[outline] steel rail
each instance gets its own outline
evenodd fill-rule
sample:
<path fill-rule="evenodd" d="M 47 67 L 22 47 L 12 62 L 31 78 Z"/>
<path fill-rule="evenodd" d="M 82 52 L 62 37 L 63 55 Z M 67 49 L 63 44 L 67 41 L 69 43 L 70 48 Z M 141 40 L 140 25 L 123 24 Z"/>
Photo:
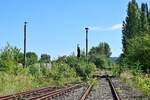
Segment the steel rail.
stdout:
<path fill-rule="evenodd" d="M 36 93 L 40 93 L 46 91 L 51 91 L 55 89 L 51 87 L 46 87 L 44 88 L 38 89 L 27 91 L 14 94 L 0 97 L 0 100 L 7 100 L 13 98 L 17 98 L 21 97 L 28 96 L 32 95 Z"/>
<path fill-rule="evenodd" d="M 115 100 L 121 100 L 121 99 L 115 88 L 113 83 L 109 77 L 110 76 L 106 75 L 106 78 L 109 84 L 113 98 Z"/>
<path fill-rule="evenodd" d="M 43 100 L 48 99 L 52 97 L 55 97 L 70 91 L 80 87 L 79 83 L 78 85 L 77 83 L 76 85 L 64 88 L 65 89 L 59 89 L 54 91 L 48 92 L 42 95 L 34 97 L 28 98 L 28 100 Z"/>
<path fill-rule="evenodd" d="M 93 85 L 90 85 L 86 90 L 84 94 L 81 96 L 80 100 L 85 100 L 89 94 L 92 89 Z"/>

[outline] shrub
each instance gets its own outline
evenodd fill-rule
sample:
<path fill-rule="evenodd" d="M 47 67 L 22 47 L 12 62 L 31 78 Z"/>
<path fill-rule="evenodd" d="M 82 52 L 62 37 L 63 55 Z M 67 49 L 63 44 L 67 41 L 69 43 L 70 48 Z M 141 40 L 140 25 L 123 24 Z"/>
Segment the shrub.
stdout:
<path fill-rule="evenodd" d="M 96 66 L 92 63 L 85 64 L 87 63 L 83 62 L 80 62 L 82 63 L 78 63 L 78 65 L 74 68 L 76 69 L 76 73 L 81 77 L 82 77 L 83 80 L 85 80 L 92 76 L 96 69 Z"/>
<path fill-rule="evenodd" d="M 130 40 L 129 41 L 129 47 L 128 49 L 129 53 L 130 54 L 126 55 L 127 61 L 129 64 L 130 65 L 134 65 L 136 61 L 137 62 L 138 62 L 141 66 L 142 64 L 141 69 L 146 72 L 148 70 L 150 70 L 150 65 L 149 67 L 150 63 L 150 35 L 144 35 L 146 36 L 142 37 L 144 39 L 140 39 L 142 38 L 139 36 L 136 37 Z"/>
<path fill-rule="evenodd" d="M 71 83 L 76 81 L 80 79 L 79 78 L 76 74 L 76 73 L 73 68 L 69 67 L 67 64 L 63 63 L 55 63 L 52 68 L 50 74 L 50 76 L 54 81 L 57 85 L 62 86 L 67 82 L 68 84 L 68 82 Z"/>
<path fill-rule="evenodd" d="M 40 70 L 40 67 L 33 65 L 32 65 L 28 67 L 29 71 L 29 75 L 30 74 L 33 76 L 37 78 L 42 76 L 42 74 Z"/>
<path fill-rule="evenodd" d="M 111 71 L 112 69 L 112 75 L 114 76 L 118 76 L 116 77 L 120 76 L 120 75 L 123 70 L 124 69 L 120 66 L 115 64 L 112 68 Z"/>
<path fill-rule="evenodd" d="M 36 53 L 32 52 L 28 52 L 26 53 L 27 61 L 27 66 L 32 65 L 38 62 L 38 57 Z"/>
<path fill-rule="evenodd" d="M 18 68 L 15 66 L 18 66 L 18 62 L 22 59 L 20 59 L 20 53 L 21 55 L 20 50 L 20 49 L 15 48 L 17 47 L 13 47 L 8 44 L 7 45 L 4 49 L 1 50 L 0 57 L 0 71 L 5 71 L 15 73 L 17 72 L 13 72 L 16 70 L 13 70 Z"/>

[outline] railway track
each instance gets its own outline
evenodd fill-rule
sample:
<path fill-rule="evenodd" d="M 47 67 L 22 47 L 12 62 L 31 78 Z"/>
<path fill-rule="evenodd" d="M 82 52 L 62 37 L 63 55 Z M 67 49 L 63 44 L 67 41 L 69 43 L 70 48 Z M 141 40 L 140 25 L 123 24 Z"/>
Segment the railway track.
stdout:
<path fill-rule="evenodd" d="M 51 88 L 51 87 L 39 89 L 31 91 L 23 92 L 11 95 L 0 97 L 0 100 L 43 100 L 52 98 L 63 94 L 69 92 L 73 90 L 81 87 L 81 85 L 77 84 L 74 85 L 65 87 L 66 88 L 59 89 Z"/>
<path fill-rule="evenodd" d="M 114 100 L 121 100 L 121 99 L 116 89 L 115 89 L 114 85 L 112 81 L 107 74 L 106 78 L 109 84 L 111 90 L 112 96 Z"/>
<path fill-rule="evenodd" d="M 124 100 L 150 100 L 150 97 L 146 96 L 144 96 L 144 94 L 138 90 L 132 87 L 130 87 L 130 86 L 119 79 L 117 78 L 113 78 L 112 81 L 114 85 L 114 87 L 118 93 L 121 99 Z"/>
<path fill-rule="evenodd" d="M 87 97 L 87 100 L 150 100 L 150 97 L 145 97 L 141 92 L 137 90 L 132 87 L 131 87 L 127 84 L 123 82 L 117 78 L 106 75 L 101 76 L 97 75 L 94 77 L 98 77 L 98 80 L 100 80 L 100 83 L 97 89 L 96 89 L 89 94 L 90 96 Z"/>
<path fill-rule="evenodd" d="M 115 88 L 113 83 L 108 75 L 104 75 L 100 76 L 99 75 L 95 75 L 95 77 L 99 78 L 97 79 L 99 82 L 100 83 L 98 87 L 97 88 L 97 89 L 90 91 L 92 92 L 88 95 L 90 96 L 85 97 L 88 99 L 86 100 L 121 100 L 121 99 Z"/>
<path fill-rule="evenodd" d="M 85 100 L 88 96 L 92 89 L 93 85 L 93 84 L 89 86 L 88 87 L 85 91 L 83 95 L 81 96 L 80 100 Z"/>
<path fill-rule="evenodd" d="M 95 76 L 100 78 L 98 79 L 100 83 L 97 90 L 93 89 L 93 85 L 85 86 L 78 84 L 67 86 L 63 88 L 55 88 L 49 87 L 35 90 L 24 92 L 19 93 L 12 95 L 11 95 L 0 97 L 0 100 L 144 100 L 142 99 L 132 99 L 126 98 L 126 94 L 125 97 L 123 93 L 123 95 L 119 92 L 118 91 L 118 87 L 116 86 L 120 86 L 117 84 L 119 84 L 123 85 L 120 83 L 116 84 L 117 82 L 113 80 L 107 75 L 102 75 L 104 76 Z M 150 100 L 148 99 L 143 99 L 146 100 Z"/>
<path fill-rule="evenodd" d="M 10 100 L 16 98 L 16 99 L 28 97 L 35 95 L 37 95 L 43 92 L 51 91 L 55 89 L 56 88 L 49 87 L 45 87 L 47 88 L 37 89 L 29 91 L 22 92 L 14 94 L 1 97 L 0 96 L 0 100 Z"/>
<path fill-rule="evenodd" d="M 110 95 L 108 96 L 109 95 L 104 96 L 106 95 L 101 96 L 105 98 L 100 98 L 101 100 L 105 99 L 106 100 L 106 99 L 113 100 L 121 100 L 121 99 L 117 91 L 114 86 L 113 82 L 111 80 L 108 75 L 103 75 L 105 76 L 101 76 L 101 78 L 105 78 L 105 80 L 101 80 L 101 81 L 105 81 L 105 82 L 103 85 L 103 87 L 105 83 L 105 85 L 106 85 L 104 89 L 104 90 L 109 90 L 108 94 Z M 92 90 L 93 85 L 90 85 L 85 91 L 84 93 L 80 99 L 81 100 L 87 100 L 85 99 L 90 100 L 96 100 L 99 98 L 95 99 L 97 98 L 87 98 L 91 96 L 92 95 L 89 95 Z M 102 91 L 104 92 L 103 89 Z M 108 93 L 103 93 L 106 94 Z M 98 77 L 97 75 L 96 77 Z M 106 88 L 107 86 L 107 89 Z"/>

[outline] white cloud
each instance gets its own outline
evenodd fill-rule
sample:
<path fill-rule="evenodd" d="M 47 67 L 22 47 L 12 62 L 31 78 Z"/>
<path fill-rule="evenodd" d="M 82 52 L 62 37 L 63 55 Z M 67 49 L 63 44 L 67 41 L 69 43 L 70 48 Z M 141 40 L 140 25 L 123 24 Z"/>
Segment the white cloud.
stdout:
<path fill-rule="evenodd" d="M 89 29 L 93 31 L 112 31 L 121 30 L 122 26 L 122 24 L 116 24 L 109 27 L 105 27 L 97 26 L 89 26 Z"/>
<path fill-rule="evenodd" d="M 122 28 L 122 24 L 116 24 L 108 28 L 110 30 L 120 30 Z"/>

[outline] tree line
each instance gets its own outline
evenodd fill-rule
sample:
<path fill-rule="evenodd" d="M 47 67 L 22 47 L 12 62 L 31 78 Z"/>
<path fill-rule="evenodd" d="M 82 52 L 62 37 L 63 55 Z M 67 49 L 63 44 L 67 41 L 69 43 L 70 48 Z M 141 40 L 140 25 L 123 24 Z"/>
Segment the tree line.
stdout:
<path fill-rule="evenodd" d="M 150 69 L 150 10 L 147 3 L 142 3 L 140 8 L 136 1 L 137 0 L 131 0 L 128 4 L 127 15 L 124 21 L 123 20 L 122 35 L 122 40 L 123 48 L 122 50 L 123 52 L 120 57 L 119 61 L 122 65 L 124 64 L 128 65 L 129 68 L 132 68 L 132 66 L 136 66 L 136 68 L 145 72 L 148 72 Z"/>
<path fill-rule="evenodd" d="M 6 67 L 6 69 L 12 66 L 12 65 L 16 65 L 17 66 L 18 64 L 22 64 L 20 65 L 22 66 L 24 62 L 24 58 L 23 55 L 24 55 L 19 48 L 10 46 L 8 43 L 7 45 L 2 51 L 1 49 L 0 60 L 0 67 L 1 69 L 5 69 Z M 27 66 L 28 66 L 38 63 L 49 63 L 51 62 L 51 58 L 50 55 L 46 54 L 41 54 L 40 60 L 39 58 L 38 60 L 38 55 L 34 52 L 27 52 L 26 55 L 27 60 L 26 62 Z"/>

